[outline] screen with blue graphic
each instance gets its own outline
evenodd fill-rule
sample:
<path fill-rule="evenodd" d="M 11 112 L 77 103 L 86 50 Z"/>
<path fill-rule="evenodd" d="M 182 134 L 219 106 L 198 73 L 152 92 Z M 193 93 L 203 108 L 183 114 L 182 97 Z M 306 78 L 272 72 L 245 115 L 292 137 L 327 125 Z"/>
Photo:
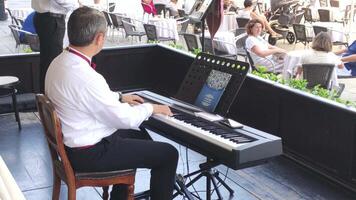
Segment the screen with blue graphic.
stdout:
<path fill-rule="evenodd" d="M 211 70 L 211 71 L 207 79 L 195 101 L 195 105 L 209 112 L 214 112 L 216 107 L 218 104 L 224 92 L 226 87 L 228 84 L 230 80 L 232 75 L 231 74 L 215 70 Z"/>

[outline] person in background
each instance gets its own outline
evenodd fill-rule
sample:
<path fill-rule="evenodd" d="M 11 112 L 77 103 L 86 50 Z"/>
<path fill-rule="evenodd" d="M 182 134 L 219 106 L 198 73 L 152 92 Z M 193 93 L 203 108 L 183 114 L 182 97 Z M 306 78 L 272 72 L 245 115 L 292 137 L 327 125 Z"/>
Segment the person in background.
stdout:
<path fill-rule="evenodd" d="M 35 12 L 33 19 L 35 28 L 37 32 L 40 42 L 40 75 L 39 80 L 40 90 L 43 94 L 44 90 L 44 81 L 46 72 L 50 64 L 54 58 L 60 54 L 63 50 L 63 41 L 65 30 L 65 22 L 66 14 L 71 11 L 79 7 L 79 3 L 78 0 L 65 0 L 67 1 L 59 0 L 31 0 L 31 4 Z"/>
<path fill-rule="evenodd" d="M 250 0 L 245 0 L 244 3 L 244 9 L 238 11 L 236 17 L 240 18 L 257 19 L 262 22 L 263 26 L 269 33 L 273 37 L 281 37 L 283 36 L 279 34 L 274 31 L 271 27 L 268 21 L 264 15 L 260 15 L 256 13 L 255 12 L 255 6 L 254 6 L 252 1 Z"/>
<path fill-rule="evenodd" d="M 230 0 L 224 0 L 223 3 L 224 11 L 227 12 L 235 12 L 237 11 L 238 7 L 235 2 L 236 1 Z"/>
<path fill-rule="evenodd" d="M 169 11 L 170 16 L 178 17 L 179 16 L 178 9 L 182 9 L 183 8 L 178 6 L 181 4 L 178 4 L 178 0 L 171 0 L 168 6 L 167 7 L 167 8 Z"/>
<path fill-rule="evenodd" d="M 160 114 L 165 116 L 172 115 L 171 111 L 168 106 L 155 104 L 145 103 L 143 99 L 136 95 L 124 95 L 111 91 L 104 77 L 91 67 L 91 58 L 100 52 L 104 44 L 107 30 L 107 24 L 103 13 L 98 10 L 87 7 L 80 7 L 71 14 L 68 23 L 68 29 L 69 47 L 53 60 L 48 69 L 45 80 L 45 93 L 52 102 L 62 123 L 62 131 L 68 157 L 74 170 L 78 172 L 90 172 L 111 171 L 128 169 L 145 168 L 151 169 L 150 200 L 172 200 L 178 156 L 177 150 L 171 145 L 166 143 L 153 141 L 146 131 L 139 131 L 142 122 L 149 118 L 153 114 Z M 111 200 L 118 200 L 127 199 L 127 185 L 114 185 L 110 196 Z"/>
<path fill-rule="evenodd" d="M 24 21 L 23 25 L 21 30 L 32 33 L 33 34 L 37 34 L 35 29 L 33 21 L 33 17 L 35 14 L 35 12 L 33 12 L 29 14 Z M 25 33 L 21 32 L 20 33 L 20 41 L 24 41 Z"/>
<path fill-rule="evenodd" d="M 352 76 L 356 76 L 356 60 L 352 58 L 355 58 L 354 54 L 356 54 L 356 39 L 352 44 L 347 47 L 349 48 L 344 48 L 340 50 L 335 52 L 335 54 L 343 56 L 342 57 L 341 59 L 344 63 L 344 65 L 346 69 L 350 71 Z"/>
<path fill-rule="evenodd" d="M 283 56 L 286 52 L 285 50 L 271 45 L 265 40 L 260 36 L 263 29 L 263 22 L 258 19 L 253 19 L 248 22 L 246 26 L 246 30 L 248 37 L 246 40 L 246 49 L 250 54 L 255 66 L 258 68 L 258 66 L 264 66 L 270 71 L 278 73 L 282 71 L 283 65 Z"/>
<path fill-rule="evenodd" d="M 144 13 L 155 15 L 157 15 L 157 11 L 154 5 L 152 0 L 141 0 L 141 4 L 143 7 Z"/>
<path fill-rule="evenodd" d="M 343 68 L 342 62 L 339 57 L 335 55 L 332 51 L 332 40 L 330 36 L 327 32 L 321 32 L 316 36 L 314 38 L 312 44 L 312 50 L 310 51 L 305 52 L 302 56 L 299 65 L 298 63 L 297 75 L 300 75 L 302 72 L 302 64 L 322 63 L 325 64 L 335 64 L 333 65 L 340 67 L 338 68 Z M 331 81 L 330 86 L 334 88 L 339 87 L 338 80 L 337 81 L 336 67 L 333 72 Z"/>

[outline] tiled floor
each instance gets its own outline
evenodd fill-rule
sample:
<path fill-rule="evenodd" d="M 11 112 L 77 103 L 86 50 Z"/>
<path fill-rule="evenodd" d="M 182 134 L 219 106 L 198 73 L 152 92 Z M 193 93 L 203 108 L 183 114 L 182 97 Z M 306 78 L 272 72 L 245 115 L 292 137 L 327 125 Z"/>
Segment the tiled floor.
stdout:
<path fill-rule="evenodd" d="M 235 195 L 230 199 L 243 200 L 299 200 L 303 199 L 308 200 L 351 200 L 356 199 L 356 194 L 353 194 L 329 182 L 324 178 L 319 176 L 305 168 L 284 157 L 278 157 L 265 164 L 236 171 L 232 170 L 227 170 L 226 166 L 219 166 L 215 169 L 220 172 L 220 176 L 224 179 L 226 173 L 226 182 L 234 189 Z M 52 182 L 52 171 L 50 158 L 47 145 L 43 134 L 42 127 L 35 113 L 21 113 L 21 118 L 23 125 L 22 131 L 18 131 L 13 114 L 0 116 L 0 153 L 15 179 L 20 188 L 23 192 L 27 200 L 47 200 L 51 199 Z M 187 163 L 185 160 L 185 147 L 176 144 L 156 134 L 151 133 L 155 140 L 165 141 L 173 144 L 180 152 L 181 157 L 177 172 L 183 174 L 187 173 Z M 135 191 L 138 192 L 148 189 L 150 175 L 148 170 L 144 169 L 140 169 L 137 173 L 136 178 Z M 77 191 L 78 200 L 93 200 L 100 199 L 101 188 L 82 188 Z M 199 163 L 204 161 L 204 157 L 196 153 L 188 150 L 190 171 L 197 169 Z M 201 196 L 205 200 L 205 181 L 203 180 L 195 184 L 195 189 L 189 188 L 192 192 L 196 190 Z M 60 198 L 62 200 L 66 199 L 66 187 L 63 183 Z M 220 187 L 222 194 L 227 200 L 229 195 L 223 187 Z M 183 199 L 179 195 L 176 199 Z"/>

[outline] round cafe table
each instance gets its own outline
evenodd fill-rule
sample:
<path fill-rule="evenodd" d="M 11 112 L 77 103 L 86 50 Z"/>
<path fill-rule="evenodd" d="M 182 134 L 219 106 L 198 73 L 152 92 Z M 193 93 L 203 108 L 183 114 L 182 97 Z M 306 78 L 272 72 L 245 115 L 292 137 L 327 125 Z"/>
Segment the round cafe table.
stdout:
<path fill-rule="evenodd" d="M 16 95 L 17 91 L 15 87 L 20 82 L 18 78 L 14 76 L 0 76 L 0 97 L 4 97 L 11 96 L 12 98 L 12 106 L 15 114 L 15 118 L 18 123 L 18 127 L 21 131 L 21 123 L 18 110 L 17 103 Z"/>

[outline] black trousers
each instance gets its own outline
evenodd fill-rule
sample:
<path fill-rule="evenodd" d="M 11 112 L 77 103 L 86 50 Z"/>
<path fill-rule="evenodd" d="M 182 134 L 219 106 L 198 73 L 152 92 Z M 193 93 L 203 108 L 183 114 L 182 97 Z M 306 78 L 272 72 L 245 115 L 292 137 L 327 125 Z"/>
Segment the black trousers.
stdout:
<path fill-rule="evenodd" d="M 152 141 L 150 137 L 146 132 L 131 130 L 119 130 L 105 138 L 94 146 L 87 149 L 67 148 L 67 154 L 74 170 L 80 172 L 103 171 L 139 168 L 151 168 L 150 192 L 151 196 L 151 200 L 172 200 L 176 170 L 178 159 L 178 152 L 172 145 L 165 143 Z M 114 185 L 112 190 L 110 200 L 125 200 L 127 187 L 120 185 Z"/>
<path fill-rule="evenodd" d="M 63 50 L 63 39 L 65 31 L 65 19 L 58 17 L 54 17 L 47 14 L 35 13 L 34 18 L 34 25 L 40 41 L 40 75 L 39 79 L 40 92 L 44 94 L 44 86 L 45 76 L 48 68 L 53 59 L 59 55 Z"/>

